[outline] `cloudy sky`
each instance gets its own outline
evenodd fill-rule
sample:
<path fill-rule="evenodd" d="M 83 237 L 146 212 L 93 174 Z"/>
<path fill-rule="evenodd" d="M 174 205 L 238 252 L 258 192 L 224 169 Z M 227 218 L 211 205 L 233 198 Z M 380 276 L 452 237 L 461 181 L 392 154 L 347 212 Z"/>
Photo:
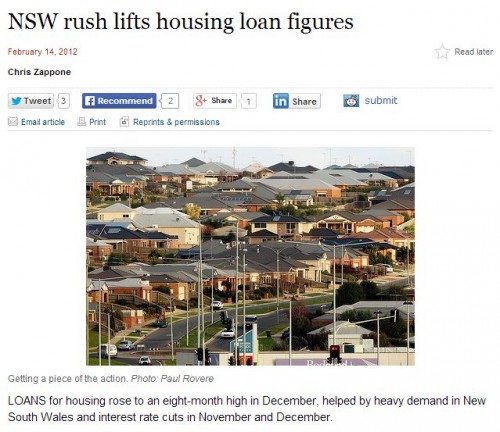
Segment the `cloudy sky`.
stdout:
<path fill-rule="evenodd" d="M 332 164 L 345 165 L 350 163 L 357 166 L 361 166 L 371 163 L 376 163 L 384 165 L 397 165 L 401 166 L 414 165 L 414 148 L 410 147 L 309 147 L 305 148 L 301 147 L 239 147 L 184 147 L 180 148 L 164 147 L 88 147 L 87 152 L 87 157 L 93 156 L 110 151 L 121 152 L 131 155 L 136 155 L 148 160 L 148 165 L 153 166 L 181 163 L 191 158 L 197 158 L 207 162 L 222 162 L 231 166 L 241 169 L 253 163 L 258 163 L 268 166 L 281 162 L 294 161 L 297 166 L 313 165 L 318 168 L 324 168 Z"/>

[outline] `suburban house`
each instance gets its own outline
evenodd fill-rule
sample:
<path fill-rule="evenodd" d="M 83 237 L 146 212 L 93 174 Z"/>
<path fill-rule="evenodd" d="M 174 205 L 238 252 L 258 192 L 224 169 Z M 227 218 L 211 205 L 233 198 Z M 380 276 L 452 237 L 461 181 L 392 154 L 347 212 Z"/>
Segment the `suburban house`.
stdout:
<path fill-rule="evenodd" d="M 102 154 L 91 157 L 87 159 L 88 164 L 93 165 L 126 165 L 131 164 L 146 165 L 147 160 L 137 156 L 133 156 L 118 152 L 107 152 Z"/>
<path fill-rule="evenodd" d="M 311 165 L 303 166 L 297 166 L 294 161 L 289 161 L 288 163 L 282 162 L 276 164 L 268 167 L 268 169 L 275 173 L 282 171 L 294 174 L 312 173 L 319 169 Z"/>
<path fill-rule="evenodd" d="M 293 191 L 301 191 L 301 194 L 308 193 L 313 197 L 315 202 L 324 202 L 334 198 L 341 198 L 341 189 L 319 178 L 315 178 L 314 176 L 296 175 L 290 175 L 286 173 L 277 173 L 264 179 L 255 180 L 262 184 L 272 188 L 284 195 L 289 194 Z"/>
<path fill-rule="evenodd" d="M 97 237 L 107 242 L 114 252 L 126 253 L 132 255 L 140 260 L 147 260 L 149 255 L 152 250 L 157 250 L 163 252 L 168 252 L 178 249 L 178 241 L 177 237 L 165 234 L 158 231 L 154 231 L 132 230 L 118 226 L 109 226 L 104 224 L 101 228 L 96 230 L 98 224 L 94 224 L 88 226 L 92 233 L 98 232 Z"/>
<path fill-rule="evenodd" d="M 367 185 L 374 186 L 381 186 L 389 188 L 393 188 L 398 186 L 398 181 L 395 179 L 384 174 L 377 172 L 373 172 L 366 169 L 326 169 L 318 172 L 319 173 L 325 172 L 332 176 L 336 176 L 347 177 L 354 179 Z"/>
<path fill-rule="evenodd" d="M 266 230 L 276 234 L 280 238 L 293 238 L 305 232 L 309 232 L 313 225 L 313 223 L 303 218 L 299 217 L 283 215 L 279 215 L 271 216 L 267 215 L 262 217 L 254 219 L 250 222 L 251 230 L 252 234 L 256 233 L 261 230 Z"/>
<path fill-rule="evenodd" d="M 162 207 L 170 207 L 179 211 L 182 211 L 186 205 L 191 204 L 200 208 L 200 216 L 214 215 L 223 210 L 234 210 L 229 203 L 221 201 L 215 197 L 211 197 L 195 195 L 190 197 L 178 197 L 164 200 L 160 202 L 150 204 L 145 207 L 151 209 Z"/>
<path fill-rule="evenodd" d="M 109 302 L 114 303 L 122 298 L 131 297 L 131 296 L 136 297 L 147 302 L 152 302 L 152 287 L 145 278 L 136 277 L 132 278 L 127 278 L 119 280 L 109 280 L 105 282 L 108 290 L 108 296 Z"/>
<path fill-rule="evenodd" d="M 342 265 L 344 268 L 361 269 L 369 267 L 369 255 L 361 250 L 359 249 L 348 247 L 335 247 L 335 258 L 334 260 L 336 268 L 342 268 Z"/>
<path fill-rule="evenodd" d="M 339 237 L 339 233 L 328 228 L 313 228 L 307 233 L 303 233 L 302 238 L 305 241 L 318 241 L 326 239 L 331 239 Z"/>
<path fill-rule="evenodd" d="M 365 338 L 373 332 L 359 325 L 345 321 L 340 320 L 336 321 L 335 332 L 336 338 L 334 342 L 342 347 L 342 352 L 349 352 L 362 353 L 366 350 L 371 351 L 373 350 L 373 340 Z M 318 327 L 308 333 L 308 337 L 309 337 L 323 333 L 332 333 L 333 325 L 331 314 L 325 314 L 312 320 L 313 327 Z M 352 351 L 350 351 L 348 347 L 350 347 Z"/>
<path fill-rule="evenodd" d="M 99 266 L 103 266 L 106 262 L 113 251 L 113 245 L 110 244 L 103 240 L 99 240 L 98 238 L 93 238 L 86 236 L 86 245 L 87 261 L 88 265 L 92 267 Z"/>
<path fill-rule="evenodd" d="M 283 203 L 284 205 L 305 206 L 312 206 L 314 203 L 313 195 L 311 193 L 298 190 L 293 190 L 288 193 L 284 194 L 284 198 Z"/>
<path fill-rule="evenodd" d="M 383 193 L 379 193 L 369 197 L 372 204 L 371 210 L 386 210 L 404 215 L 408 218 L 415 218 L 415 182 L 390 191 L 383 191 Z"/>
<path fill-rule="evenodd" d="M 375 209 L 371 209 L 363 212 L 362 214 L 375 217 L 380 220 L 387 222 L 389 222 L 389 227 L 395 227 L 401 224 L 405 221 L 405 217 L 402 214 L 382 209 Z"/>
<path fill-rule="evenodd" d="M 278 240 L 278 236 L 277 234 L 266 229 L 259 229 L 258 231 L 251 233 L 246 236 L 246 239 L 249 244 L 260 244 L 264 242 L 275 240 Z"/>
<path fill-rule="evenodd" d="M 123 175 L 115 175 L 104 172 L 94 171 L 91 167 L 87 167 L 86 176 L 86 193 L 88 197 L 92 192 L 97 191 L 103 196 L 114 196 L 126 194 L 126 195 L 131 196 L 146 187 L 146 179 L 144 176 L 136 175 L 131 176 Z"/>
<path fill-rule="evenodd" d="M 204 176 L 194 168 L 184 164 L 170 164 L 159 167 L 155 167 L 155 171 L 163 176 L 164 180 L 180 183 L 183 191 L 187 191 L 205 186 Z"/>
<path fill-rule="evenodd" d="M 120 203 L 116 203 L 102 209 L 97 212 L 97 220 L 100 222 L 109 222 L 113 221 L 117 219 L 133 219 L 133 215 L 135 215 L 136 211 L 129 207 Z"/>
<path fill-rule="evenodd" d="M 323 243 L 335 248 L 336 260 L 337 266 L 341 265 L 342 262 L 339 257 L 344 254 L 344 265 L 345 265 L 355 268 L 362 268 L 369 265 L 369 251 L 375 251 L 379 255 L 395 258 L 397 247 L 385 242 L 379 242 L 361 235 L 341 237 L 321 240 Z M 342 251 L 344 250 L 348 251 L 348 256 Z"/>
<path fill-rule="evenodd" d="M 209 162 L 202 165 L 197 166 L 196 170 L 204 176 L 204 185 L 213 185 L 218 183 L 234 181 L 240 177 L 240 172 L 235 168 L 223 163 L 217 162 Z"/>
<path fill-rule="evenodd" d="M 242 174 L 251 178 L 256 179 L 265 178 L 273 174 L 272 170 L 262 165 L 257 163 L 254 163 L 242 169 Z"/>
<path fill-rule="evenodd" d="M 133 209 L 120 203 L 117 203 L 98 211 L 97 216 L 97 220 L 101 222 L 128 222 L 132 223 L 143 231 L 159 232 L 165 234 L 171 238 L 177 238 L 177 243 L 173 242 L 170 246 L 183 249 L 198 244 L 200 235 L 200 224 L 188 218 L 186 214 L 170 208 L 163 208 L 149 209 L 142 207 Z"/>
<path fill-rule="evenodd" d="M 319 216 L 312 216 L 307 218 L 314 223 L 314 227 L 319 228 L 326 228 L 338 232 L 339 234 L 346 235 L 353 233 L 363 233 L 389 226 L 389 223 L 368 214 L 362 213 L 355 213 L 347 211 L 335 211 Z"/>
<path fill-rule="evenodd" d="M 260 212 L 231 212 L 223 210 L 215 214 L 208 217 L 204 219 L 204 223 L 206 221 L 218 222 L 223 224 L 232 225 L 238 224 L 238 227 L 242 229 L 246 229 L 247 225 L 253 220 L 262 217 L 266 216 L 266 213 Z"/>
<path fill-rule="evenodd" d="M 310 178 L 317 178 L 322 180 L 329 184 L 338 188 L 343 191 L 354 190 L 358 188 L 363 188 L 367 186 L 367 183 L 354 177 L 348 175 L 344 175 L 341 171 L 331 170 L 326 169 L 324 170 L 320 170 L 308 176 Z"/>
<path fill-rule="evenodd" d="M 239 208 L 252 212 L 259 211 L 260 208 L 264 206 L 276 209 L 278 205 L 276 197 L 280 192 L 270 187 L 262 184 L 249 178 L 238 179 L 230 182 L 224 182 L 190 192 L 186 194 L 188 197 L 195 196 L 202 196 L 215 198 L 225 203 L 228 208 L 232 207 L 235 211 Z"/>
<path fill-rule="evenodd" d="M 348 237 L 353 239 L 361 237 L 366 238 L 381 243 L 386 243 L 391 245 L 397 248 L 404 247 L 410 247 L 410 249 L 413 249 L 415 244 L 415 239 L 414 235 L 394 228 L 384 228 L 365 233 L 354 233 L 348 236 Z"/>

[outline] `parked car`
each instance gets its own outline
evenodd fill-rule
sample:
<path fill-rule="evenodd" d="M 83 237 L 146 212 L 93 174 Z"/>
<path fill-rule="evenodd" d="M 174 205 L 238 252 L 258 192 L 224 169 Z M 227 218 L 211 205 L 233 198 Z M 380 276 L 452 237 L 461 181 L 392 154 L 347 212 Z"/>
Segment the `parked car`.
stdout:
<path fill-rule="evenodd" d="M 164 328 L 168 326 L 168 323 L 164 320 L 156 320 L 150 325 L 153 327 L 160 328 Z"/>
<path fill-rule="evenodd" d="M 129 340 L 124 340 L 120 341 L 117 347 L 118 350 L 129 350 L 133 349 L 133 343 Z"/>
<path fill-rule="evenodd" d="M 139 365 L 152 365 L 151 360 L 149 356 L 141 356 L 139 359 Z"/>
<path fill-rule="evenodd" d="M 100 354 L 101 358 L 116 357 L 118 356 L 117 348 L 116 345 L 112 344 L 101 344 L 100 349 Z"/>
<path fill-rule="evenodd" d="M 212 308 L 218 310 L 222 309 L 224 306 L 222 302 L 220 301 L 213 301 L 212 304 Z"/>
<path fill-rule="evenodd" d="M 223 338 L 233 338 L 235 337 L 235 333 L 234 329 L 229 329 L 231 330 L 225 329 L 221 332 L 220 337 Z"/>
<path fill-rule="evenodd" d="M 392 266 L 387 264 L 381 263 L 377 263 L 379 264 L 375 264 L 375 266 L 380 268 L 384 268 L 387 273 L 392 272 L 394 270 Z"/>

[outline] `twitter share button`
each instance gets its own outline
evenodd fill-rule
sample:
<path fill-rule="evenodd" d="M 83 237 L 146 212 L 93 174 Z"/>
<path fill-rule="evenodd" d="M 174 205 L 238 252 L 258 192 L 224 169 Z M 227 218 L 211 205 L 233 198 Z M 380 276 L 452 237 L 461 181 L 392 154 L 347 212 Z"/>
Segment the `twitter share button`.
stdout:
<path fill-rule="evenodd" d="M 8 104 L 9 108 L 14 109 L 54 109 L 54 94 L 44 93 L 28 93 L 30 94 L 22 93 L 12 93 L 8 95 Z"/>

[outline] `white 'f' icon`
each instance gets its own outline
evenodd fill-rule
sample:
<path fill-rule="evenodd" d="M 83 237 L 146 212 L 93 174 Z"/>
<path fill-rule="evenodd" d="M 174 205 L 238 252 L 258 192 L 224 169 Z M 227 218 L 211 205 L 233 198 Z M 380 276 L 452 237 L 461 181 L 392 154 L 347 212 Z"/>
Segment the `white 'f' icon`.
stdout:
<path fill-rule="evenodd" d="M 89 107 L 94 106 L 95 106 L 95 97 L 93 96 L 85 96 L 85 106 Z"/>

